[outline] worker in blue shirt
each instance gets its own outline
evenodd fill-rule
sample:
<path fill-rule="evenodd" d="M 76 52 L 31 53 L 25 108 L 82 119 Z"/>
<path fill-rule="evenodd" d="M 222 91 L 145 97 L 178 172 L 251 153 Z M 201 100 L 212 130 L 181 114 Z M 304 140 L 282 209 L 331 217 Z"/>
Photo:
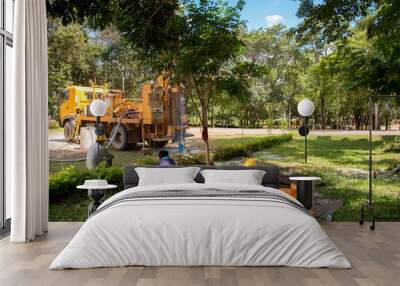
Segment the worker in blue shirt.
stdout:
<path fill-rule="evenodd" d="M 164 150 L 162 150 L 159 152 L 159 156 L 160 162 L 159 160 L 158 166 L 167 166 L 176 165 L 175 161 L 169 157 L 169 155 L 168 151 Z"/>

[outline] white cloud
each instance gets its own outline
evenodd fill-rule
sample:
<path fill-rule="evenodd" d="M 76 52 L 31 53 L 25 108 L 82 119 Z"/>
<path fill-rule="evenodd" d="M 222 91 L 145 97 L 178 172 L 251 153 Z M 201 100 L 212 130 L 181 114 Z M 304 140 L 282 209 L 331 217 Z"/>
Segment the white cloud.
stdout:
<path fill-rule="evenodd" d="M 266 17 L 267 27 L 271 27 L 280 23 L 285 19 L 280 15 L 267 15 Z"/>

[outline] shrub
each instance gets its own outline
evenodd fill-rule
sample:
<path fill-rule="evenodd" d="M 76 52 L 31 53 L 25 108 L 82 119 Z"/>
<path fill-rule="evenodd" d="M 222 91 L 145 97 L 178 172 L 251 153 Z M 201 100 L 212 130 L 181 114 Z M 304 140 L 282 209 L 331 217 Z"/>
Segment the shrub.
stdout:
<path fill-rule="evenodd" d="M 58 121 L 54 120 L 49 120 L 49 129 L 57 129 L 59 128 L 59 124 Z"/>
<path fill-rule="evenodd" d="M 191 165 L 204 165 L 206 160 L 205 159 L 205 154 L 203 153 L 195 153 L 197 154 L 189 155 L 182 155 L 180 154 L 172 156 L 172 157 L 178 165 L 188 166 Z"/>
<path fill-rule="evenodd" d="M 256 139 L 254 141 L 243 143 L 235 144 L 218 148 L 216 150 L 214 153 L 213 160 L 216 161 L 223 161 L 238 157 L 246 156 L 250 156 L 252 152 L 260 151 L 260 150 L 269 148 L 276 145 L 292 140 L 292 134 L 283 134 L 285 135 L 270 136 L 262 138 Z"/>
<path fill-rule="evenodd" d="M 99 178 L 107 180 L 110 184 L 114 184 L 121 188 L 123 187 L 122 171 L 122 167 L 106 167 L 102 164 L 95 170 L 90 170 L 82 168 L 77 168 L 74 166 L 68 166 L 62 170 L 53 174 L 49 175 L 49 201 L 54 202 L 64 199 L 69 196 L 76 196 L 87 195 L 81 191 L 77 191 L 76 186 L 83 184 L 87 179 L 95 179 Z"/>
<path fill-rule="evenodd" d="M 384 143 L 384 150 L 385 152 L 389 152 L 400 153 L 400 136 L 396 136 L 393 141 L 389 141 Z"/>
<path fill-rule="evenodd" d="M 205 164 L 205 155 L 202 153 L 196 153 L 198 154 L 188 155 L 175 154 L 170 157 L 177 163 L 177 165 L 189 166 L 187 165 L 200 165 Z M 158 157 L 154 155 L 147 155 L 142 158 L 137 159 L 133 164 L 133 165 L 137 165 L 152 166 L 157 165 L 159 161 Z"/>
<path fill-rule="evenodd" d="M 86 198 L 86 192 L 76 190 L 76 186 L 83 184 L 88 179 L 105 179 L 111 184 L 117 185 L 121 190 L 123 187 L 123 168 L 119 166 L 106 167 L 104 164 L 100 164 L 95 170 L 89 170 L 85 168 L 78 168 L 72 165 L 66 167 L 60 171 L 49 175 L 49 196 L 50 202 L 57 202 L 73 197 L 79 197 Z M 250 142 L 244 143 L 218 148 L 214 154 L 214 160 L 228 160 L 240 156 L 247 156 L 256 151 L 267 148 L 277 144 L 291 140 L 292 136 L 290 133 L 285 135 L 271 136 L 254 140 Z M 174 155 L 172 156 L 178 165 L 200 165 L 205 164 L 205 157 L 204 153 L 199 153 L 192 155 Z M 158 157 L 153 155 L 147 155 L 135 161 L 135 165 L 156 165 L 158 162 Z"/>
<path fill-rule="evenodd" d="M 157 165 L 158 161 L 159 163 L 159 158 L 157 156 L 153 155 L 146 155 L 142 158 L 138 158 L 132 165 L 142 165 L 147 166 Z"/>

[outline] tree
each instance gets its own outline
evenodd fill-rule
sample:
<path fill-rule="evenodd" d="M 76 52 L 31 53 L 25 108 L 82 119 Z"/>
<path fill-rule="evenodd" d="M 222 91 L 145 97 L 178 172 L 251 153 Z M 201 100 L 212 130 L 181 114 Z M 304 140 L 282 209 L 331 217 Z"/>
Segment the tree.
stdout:
<path fill-rule="evenodd" d="M 189 92 L 187 92 L 200 119 L 203 130 L 203 138 L 206 148 L 206 162 L 210 163 L 208 136 L 208 111 L 211 103 L 211 99 L 216 90 L 216 85 L 224 64 L 235 58 L 240 51 L 242 45 L 238 37 L 238 28 L 244 24 L 239 16 L 244 4 L 243 0 L 239 0 L 236 6 L 230 6 L 223 0 L 208 1 L 204 0 L 199 1 L 191 0 L 180 1 L 172 0 L 129 1 L 97 0 L 81 1 L 77 0 L 47 0 L 48 14 L 60 17 L 65 24 L 74 21 L 85 22 L 95 28 L 104 29 L 111 25 L 115 26 L 125 39 L 156 72 L 162 72 L 165 76 L 178 83 L 185 82 Z"/>
<path fill-rule="evenodd" d="M 109 83 L 113 89 L 119 89 L 123 91 L 126 97 L 138 98 L 140 94 L 142 84 L 147 81 L 155 79 L 156 75 L 152 72 L 150 67 L 145 64 L 139 59 L 139 55 L 137 53 L 125 40 L 116 29 L 108 28 L 106 30 L 98 32 L 92 32 L 95 36 L 90 40 L 102 48 L 97 61 L 98 65 L 96 77 L 99 82 Z"/>
<path fill-rule="evenodd" d="M 324 41 L 332 43 L 338 41 L 347 45 L 353 34 L 358 29 L 353 29 L 355 23 L 366 31 L 366 39 L 373 44 L 374 53 L 369 55 L 358 51 L 353 55 L 358 56 L 353 60 L 354 66 L 358 66 L 360 70 L 365 69 L 367 71 L 361 76 L 369 81 L 362 83 L 378 93 L 396 93 L 400 92 L 400 29 L 398 28 L 400 24 L 400 1 L 396 0 L 363 0 L 351 1 L 335 0 L 325 1 L 321 4 L 315 4 L 309 0 L 301 0 L 298 12 L 298 16 L 304 19 L 302 23 L 295 29 L 298 38 L 307 38 L 311 36 L 320 34 Z"/>
<path fill-rule="evenodd" d="M 152 58 L 156 59 L 160 56 L 168 56 L 168 51 L 175 50 L 179 39 L 183 19 L 178 13 L 181 9 L 179 0 L 157 0 L 135 1 L 109 0 L 46 0 L 48 17 L 57 17 L 61 19 L 64 24 L 75 23 L 79 23 L 84 24 L 96 30 L 98 29 L 103 30 L 113 26 L 123 35 L 126 40 L 146 58 Z"/>
<path fill-rule="evenodd" d="M 250 107 L 242 109 L 246 114 L 250 121 L 261 116 L 264 120 L 268 115 L 267 109 L 269 109 L 274 120 L 279 118 L 274 118 L 276 108 L 283 110 L 286 115 L 288 124 L 290 120 L 290 114 L 295 104 L 295 98 L 303 94 L 304 88 L 304 82 L 303 77 L 309 64 L 309 61 L 299 45 L 289 34 L 285 26 L 281 25 L 277 25 L 268 28 L 250 32 L 243 35 L 243 40 L 245 44 L 245 52 L 243 53 L 242 60 L 249 61 L 262 67 L 264 71 L 261 77 L 253 77 L 252 85 L 250 89 L 251 93 L 251 100 L 247 103 Z M 259 126 L 258 122 L 256 125 L 251 124 L 253 128 Z"/>
<path fill-rule="evenodd" d="M 221 78 L 224 65 L 235 58 L 240 51 L 242 44 L 238 36 L 238 29 L 243 23 L 240 18 L 240 12 L 243 6 L 242 0 L 235 6 L 231 7 L 226 2 L 220 1 L 189 1 L 185 3 L 183 15 L 184 21 L 183 31 L 180 37 L 180 42 L 179 47 L 173 54 L 173 77 L 178 81 L 184 81 L 189 91 L 187 93 L 201 122 L 202 130 L 202 138 L 205 143 L 206 155 L 206 162 L 210 163 L 209 152 L 208 129 L 209 114 L 208 114 L 212 98 L 216 91 L 218 81 Z"/>
<path fill-rule="evenodd" d="M 48 62 L 49 69 L 48 73 L 49 79 L 49 109 L 51 117 L 55 117 L 57 113 L 57 98 L 56 94 L 62 90 L 68 85 L 77 84 L 89 84 L 90 79 L 92 79 L 96 68 L 96 57 L 99 52 L 98 48 L 90 43 L 86 34 L 80 25 L 75 24 L 71 24 L 67 26 L 62 26 L 60 21 L 56 19 L 49 19 L 48 24 Z"/>

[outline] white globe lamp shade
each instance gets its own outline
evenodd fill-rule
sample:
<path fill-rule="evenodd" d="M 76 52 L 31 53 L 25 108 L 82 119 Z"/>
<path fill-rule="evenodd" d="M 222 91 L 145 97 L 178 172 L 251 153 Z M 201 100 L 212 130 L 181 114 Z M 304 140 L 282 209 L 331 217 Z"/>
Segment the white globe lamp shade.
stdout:
<path fill-rule="evenodd" d="M 297 107 L 298 112 L 301 116 L 306 117 L 308 117 L 312 115 L 314 111 L 314 107 L 315 109 L 313 102 L 310 100 L 306 99 L 301 101 L 300 101 Z"/>
<path fill-rule="evenodd" d="M 106 104 L 103 100 L 97 99 L 95 100 L 93 100 L 90 105 L 90 110 L 93 116 L 103 116 L 106 112 Z"/>

